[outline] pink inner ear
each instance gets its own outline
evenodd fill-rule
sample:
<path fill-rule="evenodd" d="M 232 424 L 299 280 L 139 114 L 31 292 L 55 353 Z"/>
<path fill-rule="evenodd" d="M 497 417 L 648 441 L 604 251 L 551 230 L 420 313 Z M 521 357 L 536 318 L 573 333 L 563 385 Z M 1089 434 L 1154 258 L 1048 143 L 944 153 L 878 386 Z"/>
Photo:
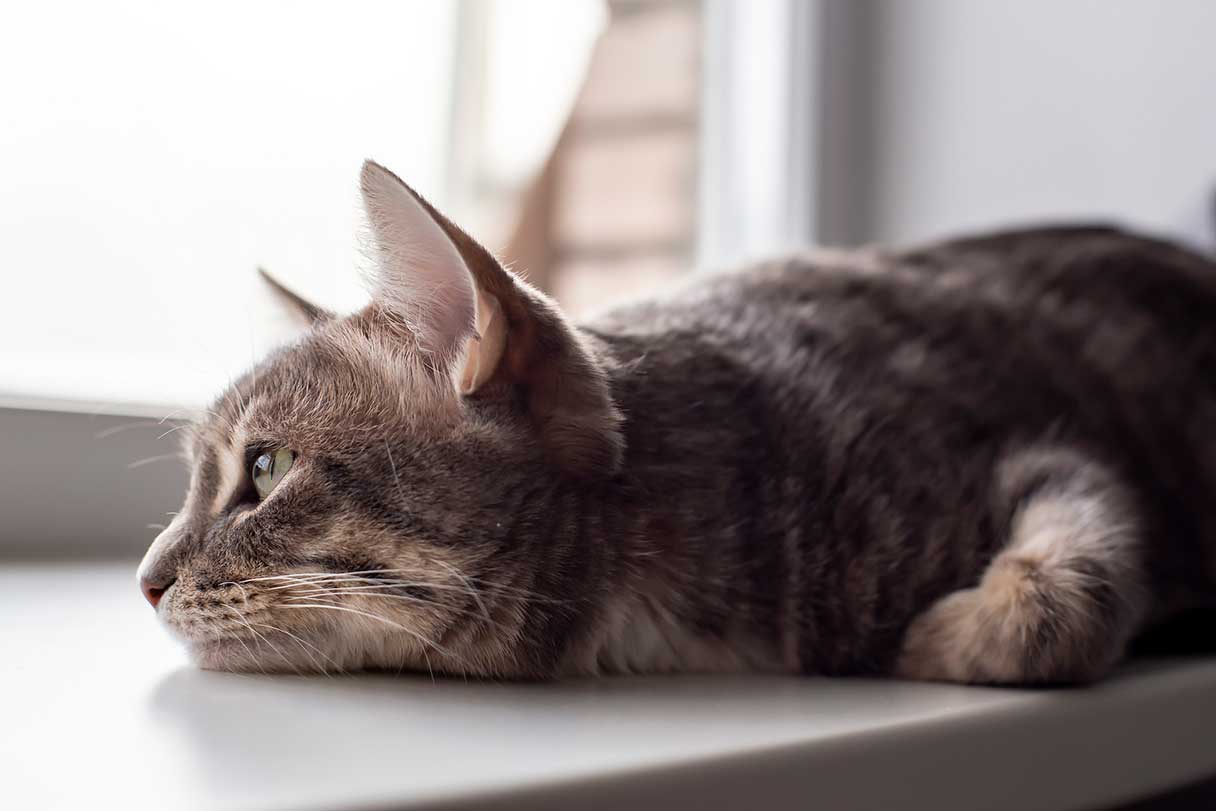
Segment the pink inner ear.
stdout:
<path fill-rule="evenodd" d="M 365 163 L 361 177 L 361 191 L 378 262 L 374 288 L 374 299 L 388 311 L 397 315 L 415 336 L 421 351 L 449 361 L 463 348 L 463 341 L 475 333 L 476 301 L 472 276 L 457 248 L 408 186 L 386 169 L 370 161 Z"/>
<path fill-rule="evenodd" d="M 506 320 L 496 296 L 478 289 L 477 296 L 477 319 L 476 323 L 477 337 L 471 339 L 460 381 L 460 393 L 467 395 L 474 393 L 492 377 L 502 355 L 506 338 Z"/>

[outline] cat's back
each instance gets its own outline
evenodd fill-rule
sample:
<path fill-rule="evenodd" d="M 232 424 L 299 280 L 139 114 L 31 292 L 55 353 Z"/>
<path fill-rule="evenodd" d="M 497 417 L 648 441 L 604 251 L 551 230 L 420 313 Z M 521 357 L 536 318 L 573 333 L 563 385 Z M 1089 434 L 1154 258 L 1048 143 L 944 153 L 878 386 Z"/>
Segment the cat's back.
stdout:
<path fill-rule="evenodd" d="M 821 366 L 847 362 L 854 375 L 869 369 L 910 373 L 918 367 L 965 373 L 970 364 L 1005 359 L 1020 372 L 1019 349 L 1033 349 L 1037 362 L 1083 363 L 1131 382 L 1154 379 L 1183 362 L 1189 371 L 1211 370 L 1216 339 L 1216 262 L 1169 243 L 1104 226 L 1030 228 L 951 240 L 905 250 L 820 251 L 764 262 L 742 271 L 705 278 L 672 295 L 614 310 L 589 324 L 590 330 L 617 344 L 627 357 L 638 351 L 658 363 L 668 351 L 676 364 L 702 349 L 724 354 L 758 372 L 794 373 L 815 358 Z"/>
<path fill-rule="evenodd" d="M 1123 308 L 1207 323 L 1216 311 L 1216 264 L 1209 258 L 1164 241 L 1105 226 L 1058 226 L 996 232 L 893 251 L 869 247 L 852 250 L 818 250 L 767 261 L 733 272 L 707 276 L 665 296 L 620 307 L 589 322 L 591 329 L 616 334 L 650 335 L 697 330 L 751 337 L 774 325 L 774 319 L 827 316 L 822 306 L 833 302 L 849 312 L 861 309 L 875 311 L 889 303 L 891 309 L 938 305 L 947 315 L 951 307 L 1049 312 L 1053 304 L 1090 302 L 1095 306 Z"/>
<path fill-rule="evenodd" d="M 1103 228 L 1053 228 L 1000 233 L 905 250 L 807 254 L 768 262 L 741 273 L 709 278 L 667 298 L 621 308 L 587 327 L 605 359 L 614 397 L 625 415 L 627 512 L 645 515 L 683 550 L 741 594 L 779 596 L 792 571 L 815 588 L 782 609 L 779 597 L 752 599 L 752 617 L 801 616 L 808 629 L 798 655 L 801 668 L 818 673 L 886 672 L 906 622 L 943 594 L 971 583 L 1002 542 L 987 511 L 1000 461 L 1012 451 L 1049 442 L 1099 460 L 1124 474 L 1146 504 L 1149 530 L 1179 547 L 1157 560 L 1199 560 L 1191 545 L 1216 534 L 1216 512 L 1209 507 L 1216 467 L 1216 269 L 1209 259 L 1162 242 Z M 711 601 L 697 610 L 703 619 L 727 601 Z"/>
<path fill-rule="evenodd" d="M 670 297 L 622 308 L 594 322 L 589 329 L 608 345 L 615 388 L 627 411 L 647 415 L 638 440 L 660 452 L 702 432 L 726 449 L 740 432 L 754 445 L 762 433 L 782 434 L 776 454 L 823 455 L 841 448 L 869 448 L 872 463 L 944 465 L 960 454 L 980 458 L 1010 443 L 1064 432 L 1075 442 L 1117 455 L 1136 443 L 1143 455 L 1200 454 L 1201 479 L 1216 482 L 1216 445 L 1207 437 L 1216 421 L 1216 262 L 1169 243 L 1104 227 L 1052 227 L 994 233 L 907 249 L 809 253 L 763 263 L 744 271 L 705 279 Z"/>

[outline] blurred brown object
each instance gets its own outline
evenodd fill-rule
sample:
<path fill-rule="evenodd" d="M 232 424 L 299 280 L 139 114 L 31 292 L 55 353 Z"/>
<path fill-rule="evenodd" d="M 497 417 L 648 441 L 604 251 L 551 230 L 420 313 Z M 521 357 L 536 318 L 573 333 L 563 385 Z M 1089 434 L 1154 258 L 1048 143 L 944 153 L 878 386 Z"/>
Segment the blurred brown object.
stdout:
<path fill-rule="evenodd" d="M 536 284 L 555 295 L 568 311 L 579 314 L 652 291 L 691 269 L 694 244 L 700 98 L 702 8 L 699 0 L 609 0 L 610 19 L 591 56 L 587 76 L 565 127 L 541 173 L 526 193 L 517 223 L 503 257 Z"/>

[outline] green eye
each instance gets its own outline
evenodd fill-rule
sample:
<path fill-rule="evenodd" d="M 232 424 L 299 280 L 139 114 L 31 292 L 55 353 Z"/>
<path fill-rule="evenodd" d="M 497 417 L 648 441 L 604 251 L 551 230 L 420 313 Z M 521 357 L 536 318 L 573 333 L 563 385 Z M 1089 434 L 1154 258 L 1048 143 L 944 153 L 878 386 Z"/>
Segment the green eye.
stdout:
<path fill-rule="evenodd" d="M 252 467 L 251 476 L 260 499 L 264 499 L 268 496 L 290 469 L 294 460 L 294 453 L 286 448 L 281 448 L 276 450 L 264 452 L 257 457 Z"/>

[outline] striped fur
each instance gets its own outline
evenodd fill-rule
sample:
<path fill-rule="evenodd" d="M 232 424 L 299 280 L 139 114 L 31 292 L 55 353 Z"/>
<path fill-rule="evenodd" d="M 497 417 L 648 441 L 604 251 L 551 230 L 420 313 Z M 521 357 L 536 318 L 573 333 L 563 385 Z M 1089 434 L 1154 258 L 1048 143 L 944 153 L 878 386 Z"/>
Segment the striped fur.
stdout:
<path fill-rule="evenodd" d="M 1043 229 L 997 234 L 904 251 L 799 256 L 700 282 L 679 294 L 616 311 L 578 328 L 422 201 L 458 251 L 479 290 L 491 291 L 506 318 L 505 345 L 496 372 L 468 397 L 415 351 L 394 310 L 374 302 L 362 313 L 327 321 L 259 365 L 217 400 L 191 440 L 195 472 L 184 513 L 148 553 L 141 574 L 169 587 L 159 611 L 204 666 L 228 669 L 402 669 L 509 678 L 691 670 L 894 675 L 968 682 L 1028 683 L 1094 680 L 1121 658 L 1130 638 L 1175 609 L 1216 594 L 1216 266 L 1171 245 L 1102 228 Z M 249 499 L 248 449 L 284 445 L 297 453 L 293 470 L 264 502 Z"/>

